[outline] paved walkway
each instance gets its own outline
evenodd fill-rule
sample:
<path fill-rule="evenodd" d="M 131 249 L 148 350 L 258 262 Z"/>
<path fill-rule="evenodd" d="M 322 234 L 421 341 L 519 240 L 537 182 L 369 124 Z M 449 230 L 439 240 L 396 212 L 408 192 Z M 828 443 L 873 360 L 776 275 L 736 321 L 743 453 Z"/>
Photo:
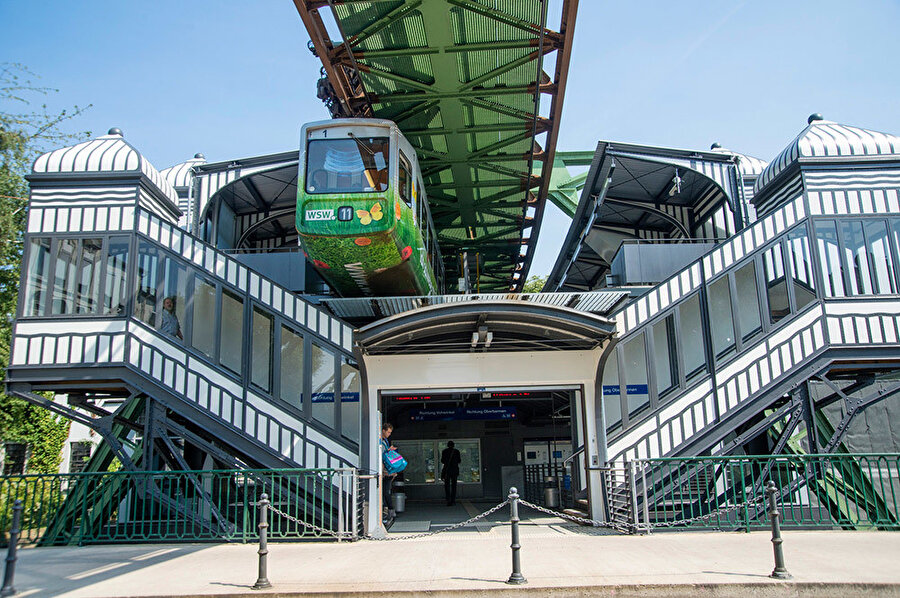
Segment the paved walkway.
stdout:
<path fill-rule="evenodd" d="M 862 594 L 900 596 L 900 532 L 785 532 L 786 566 L 795 579 L 778 582 L 767 577 L 773 567 L 772 547 L 768 533 L 699 532 L 661 533 L 645 536 L 595 535 L 588 529 L 543 522 L 539 525 L 523 524 L 521 560 L 527 586 L 506 586 L 511 569 L 509 527 L 471 528 L 424 538 L 393 542 L 322 543 L 270 544 L 269 578 L 274 588 L 260 592 L 250 590 L 257 576 L 257 558 L 255 545 L 139 545 L 68 548 L 31 548 L 21 550 L 15 581 L 20 596 L 105 597 L 124 596 L 233 596 L 243 595 L 384 596 L 412 595 L 445 596 L 599 596 L 848 596 Z"/>

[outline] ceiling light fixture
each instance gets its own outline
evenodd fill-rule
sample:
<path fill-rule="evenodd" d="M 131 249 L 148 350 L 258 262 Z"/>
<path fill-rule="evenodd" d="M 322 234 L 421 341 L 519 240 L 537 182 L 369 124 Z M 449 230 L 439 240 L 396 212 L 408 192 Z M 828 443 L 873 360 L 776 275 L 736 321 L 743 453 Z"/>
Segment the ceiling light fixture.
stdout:
<path fill-rule="evenodd" d="M 681 193 L 682 189 L 682 179 L 679 175 L 677 168 L 676 168 L 674 176 L 672 180 L 672 185 L 668 193 L 670 197 Z"/>

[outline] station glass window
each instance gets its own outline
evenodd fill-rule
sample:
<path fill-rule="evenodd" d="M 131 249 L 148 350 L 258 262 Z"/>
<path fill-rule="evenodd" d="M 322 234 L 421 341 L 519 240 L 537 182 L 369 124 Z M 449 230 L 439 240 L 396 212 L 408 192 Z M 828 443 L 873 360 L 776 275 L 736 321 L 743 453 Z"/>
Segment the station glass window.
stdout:
<path fill-rule="evenodd" d="M 138 286 L 135 299 L 134 316 L 152 327 L 156 326 L 157 292 L 158 256 L 155 248 L 146 244 L 142 243 L 139 249 L 137 278 Z"/>
<path fill-rule="evenodd" d="M 165 329 L 172 335 L 172 328 L 175 328 L 175 337 L 180 330 L 183 336 L 182 323 L 185 323 L 187 300 L 188 274 L 187 269 L 174 259 L 166 257 L 163 261 L 162 272 L 162 309 L 166 310 L 166 300 L 171 300 L 174 308 L 175 323 L 173 327 L 170 322 L 163 326 L 170 317 L 161 312 L 157 324 L 158 329 Z"/>
<path fill-rule="evenodd" d="M 129 237 L 113 237 L 110 238 L 107 261 L 104 288 L 104 310 L 105 314 L 117 315 L 124 314 L 126 308 L 128 259 L 129 247 Z"/>
<path fill-rule="evenodd" d="M 196 276 L 192 299 L 192 323 L 191 346 L 213 358 L 215 349 L 215 334 L 217 326 L 216 313 L 216 286 Z"/>
<path fill-rule="evenodd" d="M 843 221 L 840 223 L 841 229 L 841 234 L 843 238 L 845 263 L 849 276 L 850 285 L 849 289 L 851 295 L 869 294 L 873 292 L 872 280 L 866 248 L 862 221 Z"/>
<path fill-rule="evenodd" d="M 50 267 L 50 255 L 51 239 L 47 238 L 31 239 L 30 243 L 23 309 L 23 316 L 37 316 L 44 315 L 47 303 Z"/>
<path fill-rule="evenodd" d="M 657 392 L 660 397 L 677 385 L 677 362 L 674 344 L 674 316 L 670 315 L 652 325 L 653 347 L 653 362 L 656 378 Z"/>
<path fill-rule="evenodd" d="M 789 233 L 787 238 L 790 272 L 795 302 L 795 307 L 798 312 L 809 304 L 816 300 L 816 296 L 812 262 L 807 234 L 805 227 L 800 227 Z"/>
<path fill-rule="evenodd" d="M 58 239 L 56 244 L 54 282 L 51 310 L 51 315 L 62 315 L 75 313 L 75 294 L 77 270 L 80 250 L 80 239 Z"/>
<path fill-rule="evenodd" d="M 98 238 L 82 239 L 76 302 L 76 314 L 94 314 L 99 313 L 101 289 L 101 270 L 103 255 L 103 240 Z"/>
<path fill-rule="evenodd" d="M 900 219 L 892 219 L 890 222 L 890 226 L 892 234 L 893 242 L 894 249 L 900 254 Z"/>
<path fill-rule="evenodd" d="M 782 248 L 780 242 L 766 251 L 763 256 L 763 271 L 769 310 L 769 317 L 772 324 L 776 323 L 790 314 L 790 307 L 788 295 Z"/>
<path fill-rule="evenodd" d="M 97 315 L 101 313 L 112 315 L 124 315 L 127 303 L 127 291 L 126 287 L 128 238 L 114 237 L 108 240 L 104 238 L 86 238 L 30 239 L 25 274 L 25 286 L 22 310 L 23 316 Z M 106 269 L 104 274 L 104 259 L 106 259 Z"/>
<path fill-rule="evenodd" d="M 225 290 L 222 294 L 221 330 L 220 334 L 219 357 L 220 363 L 235 373 L 241 374 L 243 341 L 243 322 L 244 308 L 242 298 Z"/>
<path fill-rule="evenodd" d="M 841 258 L 839 242 L 835 222 L 831 221 L 815 221 L 815 228 L 822 279 L 825 287 L 824 292 L 826 297 L 844 297 L 846 294 L 844 286 L 843 268 Z"/>
<path fill-rule="evenodd" d="M 435 452 L 437 445 L 435 440 L 391 440 L 398 450 L 407 460 L 408 464 L 403 473 L 405 484 L 427 484 L 434 483 L 438 478 L 439 459 L 435 456 L 441 454 Z"/>
<path fill-rule="evenodd" d="M 443 439 L 407 440 L 391 440 L 397 449 L 407 459 L 408 465 L 404 472 L 404 481 L 408 484 L 422 484 L 441 483 L 440 476 L 440 455 L 449 440 L 454 440 L 455 448 L 460 451 L 461 460 L 459 467 L 460 474 L 458 479 L 458 483 L 481 483 L 481 462 L 480 441 L 476 439 L 467 439 L 445 438 Z"/>
<path fill-rule="evenodd" d="M 358 368 L 345 357 L 341 359 L 341 430 L 343 436 L 354 441 L 359 440 L 361 402 L 360 401 L 360 378 Z"/>
<path fill-rule="evenodd" d="M 461 461 L 459 466 L 460 474 L 457 482 L 466 483 L 481 483 L 481 477 L 480 442 L 476 439 L 461 439 L 455 441 L 455 447 L 460 451 L 461 457 Z M 445 440 L 440 447 L 441 451 L 446 445 Z"/>
<path fill-rule="evenodd" d="M 888 232 L 886 222 L 882 220 L 867 220 L 864 225 L 873 283 L 873 291 L 878 294 L 891 294 L 895 292 L 892 258 L 888 238 Z"/>
<path fill-rule="evenodd" d="M 645 343 L 643 333 L 624 344 L 622 352 L 623 366 L 623 371 L 625 379 L 626 395 L 626 400 L 629 416 L 635 415 L 649 406 L 649 392 Z"/>
<path fill-rule="evenodd" d="M 606 426 L 608 430 L 622 422 L 621 392 L 618 371 L 618 353 L 614 349 L 609 356 L 603 370 L 602 381 L 602 399 L 606 420 Z"/>
<path fill-rule="evenodd" d="M 680 325 L 679 338 L 683 353 L 684 365 L 686 378 L 690 380 L 706 370 L 705 344 L 703 332 L 699 293 L 696 293 L 683 302 L 679 307 Z"/>
<path fill-rule="evenodd" d="M 762 323 L 760 310 L 756 267 L 755 262 L 751 261 L 735 271 L 734 275 L 736 292 L 738 301 L 736 303 L 739 327 L 743 342 L 747 341 L 761 331 Z"/>
<path fill-rule="evenodd" d="M 332 352 L 321 347 L 317 343 L 312 343 L 311 355 L 312 361 L 312 390 L 311 394 L 312 408 L 312 418 L 332 428 L 335 424 L 335 357 Z"/>
<path fill-rule="evenodd" d="M 708 286 L 709 310 L 709 318 L 712 340 L 713 352 L 717 359 L 726 355 L 735 349 L 735 341 L 731 294 L 727 275 L 723 276 Z"/>
<path fill-rule="evenodd" d="M 271 389 L 272 353 L 273 337 L 273 318 L 254 306 L 252 320 L 252 343 L 250 355 L 251 365 L 251 382 L 268 393 Z"/>
<path fill-rule="evenodd" d="M 300 410 L 303 409 L 304 357 L 304 337 L 299 333 L 283 325 L 281 329 L 280 349 L 281 353 L 279 395 L 280 399 Z"/>

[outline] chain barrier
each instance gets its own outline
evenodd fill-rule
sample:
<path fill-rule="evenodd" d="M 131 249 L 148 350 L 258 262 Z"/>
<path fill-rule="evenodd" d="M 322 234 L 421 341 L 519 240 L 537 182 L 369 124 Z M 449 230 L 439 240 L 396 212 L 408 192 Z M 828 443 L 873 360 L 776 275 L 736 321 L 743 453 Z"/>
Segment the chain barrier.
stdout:
<path fill-rule="evenodd" d="M 726 513 L 764 504 L 765 501 L 761 499 L 749 500 L 740 504 L 721 508 L 706 514 L 687 519 L 655 523 L 649 526 L 653 529 L 660 528 L 668 528 L 695 523 L 701 521 L 707 521 L 713 518 L 718 517 Z M 738 520 L 735 524 L 741 524 Z"/>
<path fill-rule="evenodd" d="M 764 505 L 764 500 L 750 500 L 740 504 L 721 508 L 706 514 L 686 519 L 653 523 L 631 524 L 608 521 L 604 522 L 557 511 L 535 504 L 520 498 L 519 503 L 532 509 L 551 516 L 594 527 L 606 528 L 625 533 L 643 529 L 662 529 L 689 525 L 695 523 L 712 519 L 737 510 Z M 490 509 L 469 519 L 438 530 L 409 535 L 379 538 L 371 535 L 362 536 L 366 539 L 374 541 L 393 541 L 417 539 L 455 530 L 483 519 L 508 505 L 510 501 L 507 499 Z M 268 509 L 286 519 L 318 533 L 341 539 L 346 539 L 350 537 L 346 532 L 337 532 L 306 522 L 280 510 L 269 504 Z"/>
<path fill-rule="evenodd" d="M 437 534 L 455 530 L 480 520 L 494 513 L 510 503 L 509 498 L 488 510 L 465 521 L 460 522 L 439 530 L 432 531 L 410 535 L 378 538 L 368 535 L 364 538 L 375 541 L 394 541 L 415 539 L 432 536 Z"/>
<path fill-rule="evenodd" d="M 729 512 L 763 504 L 763 500 L 752 500 L 736 505 L 721 508 L 706 514 L 686 519 L 650 524 L 645 523 L 637 525 L 598 521 L 552 510 L 542 506 L 531 503 L 523 499 L 519 499 L 519 503 L 543 513 L 582 524 L 597 527 L 613 529 L 620 532 L 629 533 L 636 529 L 648 529 L 667 528 L 686 525 L 715 518 Z"/>
<path fill-rule="evenodd" d="M 387 541 L 408 540 L 431 536 L 461 528 L 485 518 L 509 504 L 509 498 L 488 510 L 467 520 L 452 525 L 445 528 L 429 532 L 410 535 L 380 538 L 369 535 L 363 536 L 366 539 L 376 541 Z M 293 522 L 319 533 L 342 539 L 348 538 L 347 533 L 336 532 L 301 520 L 270 505 L 268 509 L 275 513 Z"/>
<path fill-rule="evenodd" d="M 338 539 L 347 539 L 352 537 L 345 532 L 337 532 L 306 522 L 280 510 L 270 504 L 267 508 L 274 513 L 279 515 L 293 522 L 301 525 L 307 528 L 322 534 L 328 535 Z"/>
<path fill-rule="evenodd" d="M 560 512 L 538 505 L 529 502 L 523 499 L 519 499 L 519 503 L 532 509 L 552 516 L 595 527 L 600 527 L 613 529 L 622 532 L 630 532 L 630 526 L 611 522 L 604 522 Z"/>

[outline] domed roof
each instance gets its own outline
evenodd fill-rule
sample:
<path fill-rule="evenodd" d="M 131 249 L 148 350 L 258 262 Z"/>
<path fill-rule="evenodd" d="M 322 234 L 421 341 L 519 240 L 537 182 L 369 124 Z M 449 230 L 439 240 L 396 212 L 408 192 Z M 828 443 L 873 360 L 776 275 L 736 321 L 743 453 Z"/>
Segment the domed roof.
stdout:
<path fill-rule="evenodd" d="M 757 176 L 764 170 L 768 163 L 756 157 L 738 153 L 724 147 L 717 143 L 711 145 L 710 151 L 735 156 L 737 159 L 737 165 L 743 175 L 752 176 Z"/>
<path fill-rule="evenodd" d="M 900 156 L 900 138 L 888 134 L 840 124 L 822 119 L 820 115 L 815 114 L 810 117 L 808 126 L 763 170 L 755 185 L 754 193 L 758 193 L 767 184 L 800 158 L 837 158 L 871 156 Z"/>
<path fill-rule="evenodd" d="M 108 134 L 95 139 L 55 150 L 41 155 L 35 160 L 32 170 L 34 174 L 105 172 L 139 172 L 144 174 L 160 192 L 177 205 L 177 193 L 154 166 L 124 139 L 120 130 L 113 127 Z"/>
<path fill-rule="evenodd" d="M 193 158 L 165 169 L 161 171 L 161 175 L 175 188 L 182 187 L 189 187 L 191 179 L 191 170 L 195 165 L 204 164 L 207 162 L 203 154 L 197 153 Z"/>

